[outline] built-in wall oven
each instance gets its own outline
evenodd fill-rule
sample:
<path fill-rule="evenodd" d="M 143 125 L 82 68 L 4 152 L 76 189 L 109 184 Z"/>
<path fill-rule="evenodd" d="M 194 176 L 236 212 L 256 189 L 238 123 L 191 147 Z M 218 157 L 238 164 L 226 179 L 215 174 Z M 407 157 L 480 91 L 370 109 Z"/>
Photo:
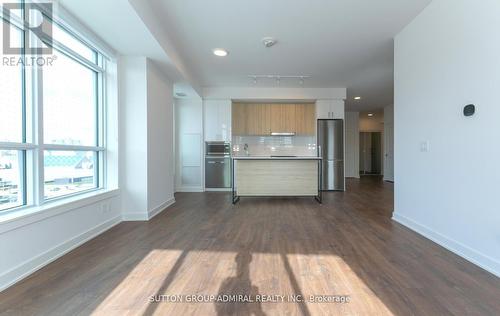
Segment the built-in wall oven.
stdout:
<path fill-rule="evenodd" d="M 231 187 L 231 146 L 229 142 L 211 141 L 205 143 L 205 187 L 208 189 L 225 189 Z"/>

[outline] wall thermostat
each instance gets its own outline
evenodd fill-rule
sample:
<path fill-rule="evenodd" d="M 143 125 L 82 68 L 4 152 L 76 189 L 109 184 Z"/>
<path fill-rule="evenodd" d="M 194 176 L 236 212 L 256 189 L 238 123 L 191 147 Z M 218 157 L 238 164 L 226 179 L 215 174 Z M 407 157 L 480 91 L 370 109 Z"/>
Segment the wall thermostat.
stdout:
<path fill-rule="evenodd" d="M 475 111 L 475 105 L 471 104 L 465 106 L 463 112 L 465 117 L 466 116 L 470 116 L 474 115 Z"/>

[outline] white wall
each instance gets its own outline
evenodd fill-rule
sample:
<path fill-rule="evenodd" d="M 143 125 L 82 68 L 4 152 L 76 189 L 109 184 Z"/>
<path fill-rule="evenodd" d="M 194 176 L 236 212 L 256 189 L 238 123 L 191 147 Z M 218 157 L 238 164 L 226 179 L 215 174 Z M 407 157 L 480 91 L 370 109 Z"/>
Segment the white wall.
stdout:
<path fill-rule="evenodd" d="M 173 83 L 163 74 L 158 69 L 149 59 L 147 62 L 147 124 L 148 162 L 147 166 L 148 210 L 149 214 L 154 214 L 162 210 L 174 201 L 174 169 L 175 165 L 174 148 L 173 93 Z"/>
<path fill-rule="evenodd" d="M 87 203 L 76 203 L 38 213 L 13 222 L 0 223 L 0 291 L 15 283 L 83 243 L 117 224 L 121 221 L 120 200 L 118 193 L 103 196 L 102 200 Z"/>
<path fill-rule="evenodd" d="M 136 214 L 137 217 L 144 217 L 148 207 L 147 194 L 148 185 L 147 180 L 148 175 L 147 168 L 147 72 L 147 59 L 144 57 L 123 57 L 119 59 L 121 115 L 120 119 L 122 122 L 122 136 L 123 140 L 120 152 L 121 160 L 121 186 L 123 194 L 123 214 Z M 129 218 L 133 215 L 124 215 Z"/>
<path fill-rule="evenodd" d="M 500 83 L 500 41 L 497 40 L 500 28 L 500 0 L 435 0 L 410 24 L 395 38 L 395 219 L 471 261 L 500 276 L 500 214 L 498 200 L 500 169 L 498 162 L 500 155 L 499 139 L 500 131 L 500 110 L 498 94 Z M 463 117 L 462 112 L 463 106 L 470 103 L 477 104 L 477 113 L 472 117 Z M 428 144 L 428 151 L 422 151 L 422 144 Z"/>
<path fill-rule="evenodd" d="M 121 120 L 123 121 L 122 162 L 121 172 L 122 176 L 121 186 L 123 193 L 122 207 L 124 220 L 148 220 L 174 202 L 174 163 L 175 165 L 173 142 L 173 85 L 165 76 L 159 73 L 155 65 L 148 59 L 144 57 L 121 57 L 120 61 L 121 101 Z"/>
<path fill-rule="evenodd" d="M 201 98 L 195 99 L 175 99 L 176 135 L 176 192 L 199 192 L 203 191 L 203 108 Z"/>
<path fill-rule="evenodd" d="M 359 178 L 359 135 L 359 112 L 345 112 L 345 142 L 346 140 L 345 149 L 345 176 L 350 177 Z"/>
<path fill-rule="evenodd" d="M 383 132 L 384 128 L 384 114 L 381 110 L 376 112 L 360 112 L 359 121 L 359 131 L 362 132 Z M 372 113 L 373 115 L 372 117 L 368 117 L 368 113 Z"/>

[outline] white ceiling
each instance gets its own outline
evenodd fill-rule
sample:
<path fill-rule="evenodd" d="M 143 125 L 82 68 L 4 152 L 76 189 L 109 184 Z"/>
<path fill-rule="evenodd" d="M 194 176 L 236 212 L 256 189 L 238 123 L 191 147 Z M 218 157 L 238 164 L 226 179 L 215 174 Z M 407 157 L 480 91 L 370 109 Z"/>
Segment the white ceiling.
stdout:
<path fill-rule="evenodd" d="M 312 75 L 311 79 L 306 80 L 305 87 L 348 87 L 348 109 L 356 110 L 380 108 L 393 102 L 393 37 L 419 13 L 432 0 L 255 0 L 249 1 L 227 0 L 147 0 L 171 37 L 186 63 L 190 65 L 201 86 L 253 86 L 253 81 L 246 76 L 253 74 Z M 261 37 L 273 36 L 280 42 L 268 50 L 261 43 Z M 212 53 L 212 48 L 226 48 L 230 54 L 224 58 L 217 58 Z M 298 80 L 281 80 L 280 86 L 300 86 Z M 276 86 L 275 80 L 262 80 L 257 86 Z M 363 100 L 354 102 L 352 96 L 361 95 Z"/>
<path fill-rule="evenodd" d="M 201 91 L 201 87 L 227 86 L 252 87 L 254 81 L 247 76 L 253 74 L 312 75 L 303 86 L 317 88 L 342 87 L 348 89 L 347 110 L 370 110 L 380 108 L 393 102 L 393 37 L 417 15 L 431 0 L 231 0 L 60 0 L 61 4 L 117 51 L 124 55 L 149 56 L 176 83 L 175 88 L 191 95 Z M 260 40 L 266 36 L 273 36 L 279 41 L 273 48 L 265 49 Z M 212 53 L 212 48 L 226 48 L 230 54 L 224 58 L 217 58 Z M 281 80 L 280 87 L 300 87 L 299 80 Z M 267 87 L 277 86 L 275 80 L 261 80 L 256 86 Z M 362 101 L 354 101 L 353 96 L 362 96 Z"/>
<path fill-rule="evenodd" d="M 143 5 L 144 1 L 112 0 L 58 0 L 62 7 L 94 33 L 102 40 L 108 44 L 121 55 L 134 56 L 148 56 L 175 84 L 176 90 L 183 91 L 193 97 L 197 96 L 197 92 L 191 86 L 197 86 L 190 72 L 180 59 L 176 50 L 170 43 L 168 35 L 162 34 L 158 35 L 151 31 L 151 23 L 157 22 L 153 18 L 149 18 L 147 25 L 142 18 L 151 14 Z M 189 77 L 192 81 L 191 85 L 185 84 Z M 155 36 L 161 37 L 161 41 L 157 40 Z M 163 47 L 169 45 L 168 50 Z M 140 11 L 141 17 L 137 12 Z"/>

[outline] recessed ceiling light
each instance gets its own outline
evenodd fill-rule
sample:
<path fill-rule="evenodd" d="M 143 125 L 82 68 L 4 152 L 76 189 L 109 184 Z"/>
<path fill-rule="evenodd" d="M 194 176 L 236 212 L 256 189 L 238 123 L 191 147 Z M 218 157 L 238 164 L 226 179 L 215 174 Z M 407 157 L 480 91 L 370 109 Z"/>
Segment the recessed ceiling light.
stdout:
<path fill-rule="evenodd" d="M 217 48 L 213 50 L 213 54 L 220 57 L 224 57 L 228 55 L 228 52 L 226 50 Z"/>
<path fill-rule="evenodd" d="M 359 96 L 353 98 L 356 100 L 361 100 L 361 97 Z"/>
<path fill-rule="evenodd" d="M 372 113 L 368 113 L 368 114 L 369 117 L 373 117 L 375 115 Z"/>

